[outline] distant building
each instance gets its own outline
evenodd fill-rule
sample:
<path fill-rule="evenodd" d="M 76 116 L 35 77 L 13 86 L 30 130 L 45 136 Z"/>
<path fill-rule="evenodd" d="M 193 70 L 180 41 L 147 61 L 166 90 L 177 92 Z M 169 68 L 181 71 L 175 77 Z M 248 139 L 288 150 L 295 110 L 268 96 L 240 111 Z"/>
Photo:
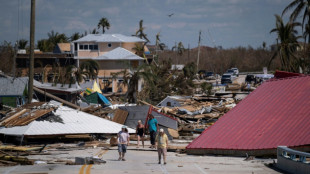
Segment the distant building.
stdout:
<path fill-rule="evenodd" d="M 127 36 L 120 34 L 90 34 L 71 43 L 71 50 L 74 55 L 74 59 L 76 59 L 78 66 L 85 60 L 96 60 L 99 65 L 99 71 L 98 75 L 99 79 L 99 84 L 102 90 L 106 92 L 123 92 L 127 90 L 126 86 L 123 85 L 123 75 L 121 74 L 116 75 L 116 79 L 111 78 L 116 74 L 126 70 L 130 72 L 134 72 L 139 65 L 143 63 L 145 59 L 141 57 L 136 55 L 137 51 L 136 46 L 138 45 L 143 48 L 144 44 L 146 41 L 137 37 L 133 36 Z"/>

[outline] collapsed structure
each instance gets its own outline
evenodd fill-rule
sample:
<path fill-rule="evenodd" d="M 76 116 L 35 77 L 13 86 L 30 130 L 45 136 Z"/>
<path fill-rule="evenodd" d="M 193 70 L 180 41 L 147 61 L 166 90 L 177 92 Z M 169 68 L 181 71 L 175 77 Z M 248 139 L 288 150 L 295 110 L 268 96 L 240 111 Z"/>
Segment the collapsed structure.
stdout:
<path fill-rule="evenodd" d="M 69 136 L 78 138 L 79 137 L 83 137 L 83 135 L 95 136 L 99 135 L 114 135 L 118 133 L 123 125 L 80 111 L 64 106 L 57 102 L 53 101 L 47 103 L 42 102 L 29 104 L 15 110 L 10 113 L 0 121 L 0 134 L 5 137 L 4 140 L 7 140 L 7 138 L 13 138 L 16 142 L 16 140 L 22 142 L 29 139 L 34 138 L 38 139 L 43 138 L 51 139 L 54 138 L 58 139 L 63 137 L 64 138 Z M 135 133 L 134 129 L 128 128 L 129 133 Z"/>
<path fill-rule="evenodd" d="M 265 82 L 235 107 L 222 117 L 213 125 L 206 130 L 186 147 L 188 154 L 213 154 L 240 155 L 244 156 L 246 154 L 258 156 L 258 155 L 275 154 L 277 146 L 283 145 L 288 147 L 301 149 L 306 148 L 309 150 L 310 140 L 310 127 L 308 126 L 310 122 L 310 76 L 300 76 L 277 79 L 273 79 Z M 285 77 L 285 73 L 277 72 L 276 77 Z"/>

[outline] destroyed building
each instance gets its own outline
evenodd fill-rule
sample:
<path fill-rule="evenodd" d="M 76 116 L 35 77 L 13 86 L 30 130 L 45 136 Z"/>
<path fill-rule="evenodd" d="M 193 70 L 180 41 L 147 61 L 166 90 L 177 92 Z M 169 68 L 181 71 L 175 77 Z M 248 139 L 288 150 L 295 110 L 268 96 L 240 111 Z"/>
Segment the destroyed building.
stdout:
<path fill-rule="evenodd" d="M 187 154 L 219 154 L 244 156 L 247 154 L 256 156 L 270 154 L 276 154 L 276 148 L 281 145 L 296 149 L 309 150 L 310 138 L 310 127 L 308 126 L 310 122 L 310 99 L 310 76 L 300 76 L 285 78 L 276 78 L 265 82 L 235 107 L 222 117 L 213 125 L 207 129 L 187 146 Z"/>
<path fill-rule="evenodd" d="M 48 103 L 42 102 L 28 104 L 22 107 L 15 109 L 0 121 L 0 133 L 3 143 L 10 139 L 22 143 L 28 143 L 26 141 L 43 139 L 47 141 L 51 141 L 73 137 L 77 138 L 82 137 L 103 136 L 108 136 L 117 134 L 123 125 L 77 110 L 64 106 L 57 102 L 53 101 Z M 135 133 L 134 129 L 129 128 L 129 133 Z"/>

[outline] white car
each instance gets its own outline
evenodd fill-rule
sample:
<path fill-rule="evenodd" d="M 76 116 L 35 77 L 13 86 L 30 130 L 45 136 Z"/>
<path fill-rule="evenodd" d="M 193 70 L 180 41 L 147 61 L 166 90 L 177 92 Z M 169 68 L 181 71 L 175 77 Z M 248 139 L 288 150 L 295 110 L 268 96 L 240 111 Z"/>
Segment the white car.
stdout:
<path fill-rule="evenodd" d="M 232 68 L 230 69 L 234 71 L 236 76 L 238 77 L 239 76 L 239 72 L 238 68 Z"/>

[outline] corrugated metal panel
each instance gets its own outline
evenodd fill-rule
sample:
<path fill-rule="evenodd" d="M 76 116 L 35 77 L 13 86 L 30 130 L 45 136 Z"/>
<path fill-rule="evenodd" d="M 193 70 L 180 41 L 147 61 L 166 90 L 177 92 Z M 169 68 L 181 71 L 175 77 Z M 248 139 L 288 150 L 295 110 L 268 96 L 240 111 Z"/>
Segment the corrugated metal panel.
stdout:
<path fill-rule="evenodd" d="M 28 83 L 28 77 L 21 77 L 17 78 L 9 77 L 0 77 L 0 96 L 22 96 L 25 88 Z"/>
<path fill-rule="evenodd" d="M 272 80 L 264 83 L 242 101 L 234 108 L 222 117 L 212 126 L 206 130 L 197 138 L 187 146 L 187 150 L 196 149 L 233 149 L 238 150 L 273 149 L 280 145 L 290 146 L 289 147 L 306 145 L 310 145 L 310 76 L 304 76 L 300 77 L 293 77 L 285 79 L 276 80 Z"/>
<path fill-rule="evenodd" d="M 133 53 L 129 51 L 128 50 L 121 47 L 118 47 L 100 56 L 93 58 L 95 60 L 145 60 L 141 57 L 140 57 Z"/>
<path fill-rule="evenodd" d="M 88 34 L 88 35 L 81 38 L 73 42 L 146 42 L 146 41 L 137 37 L 133 36 L 127 36 L 120 34 Z"/>
<path fill-rule="evenodd" d="M 126 125 L 129 127 L 134 128 L 136 128 L 138 120 L 141 120 L 143 125 L 144 123 L 148 113 L 149 106 L 145 105 L 141 106 L 129 106 L 119 107 L 119 109 L 123 110 L 128 112 L 128 115 L 125 124 Z"/>
<path fill-rule="evenodd" d="M 136 128 L 138 120 L 141 120 L 144 125 L 147 118 L 149 112 L 150 106 L 146 105 L 143 106 L 131 106 L 119 107 L 119 109 L 123 110 L 128 111 L 129 115 L 128 113 L 127 119 L 125 123 L 128 127 L 135 128 Z M 168 128 L 177 129 L 177 120 L 168 116 L 164 114 L 151 109 L 151 112 L 157 120 L 159 125 L 163 126 Z"/>
<path fill-rule="evenodd" d="M 55 115 L 59 116 L 59 118 L 52 121 L 34 121 L 26 126 L 18 126 L 10 128 L 6 128 L 0 127 L 0 134 L 21 136 L 22 135 L 47 135 L 70 134 L 87 134 L 91 133 L 108 134 L 113 134 L 118 133 L 123 125 L 102 118 L 80 111 L 75 110 L 65 106 L 61 106 L 56 110 Z M 135 133 L 134 129 L 129 128 L 129 133 Z"/>

